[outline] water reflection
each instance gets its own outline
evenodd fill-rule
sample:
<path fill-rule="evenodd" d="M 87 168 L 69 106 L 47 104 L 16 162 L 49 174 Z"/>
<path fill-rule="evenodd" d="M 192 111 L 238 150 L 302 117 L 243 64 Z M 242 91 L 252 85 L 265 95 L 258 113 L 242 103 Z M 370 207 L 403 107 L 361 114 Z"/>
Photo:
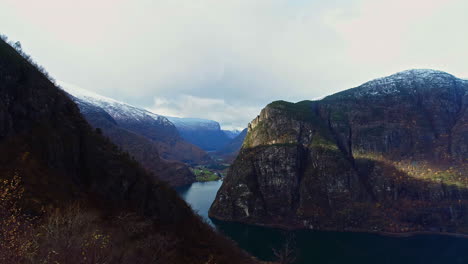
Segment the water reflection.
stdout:
<path fill-rule="evenodd" d="M 240 247 L 262 260 L 273 260 L 272 248 L 279 248 L 287 237 L 294 237 L 298 253 L 297 264 L 331 263 L 388 264 L 422 263 L 427 264 L 446 263 L 463 264 L 468 263 L 468 239 L 455 237 L 431 235 L 422 235 L 400 238 L 361 233 L 323 232 L 305 230 L 293 231 L 289 232 L 277 229 L 252 226 L 242 224 L 222 222 L 208 219 L 207 212 L 222 182 L 197 183 L 177 189 L 180 194 L 198 213 L 204 217 L 221 232 L 238 243 Z"/>
<path fill-rule="evenodd" d="M 220 179 L 219 181 L 201 182 L 197 182 L 187 186 L 179 187 L 176 189 L 182 198 L 190 204 L 193 210 L 206 219 L 209 224 L 213 225 L 213 223 L 208 216 L 208 211 L 212 203 L 215 198 L 216 194 L 222 183 Z"/>

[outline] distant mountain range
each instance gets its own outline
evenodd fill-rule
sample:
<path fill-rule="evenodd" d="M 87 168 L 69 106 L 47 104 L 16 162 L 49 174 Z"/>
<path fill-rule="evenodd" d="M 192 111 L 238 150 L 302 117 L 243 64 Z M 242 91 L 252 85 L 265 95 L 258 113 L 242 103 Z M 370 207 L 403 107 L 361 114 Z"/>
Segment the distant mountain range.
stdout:
<path fill-rule="evenodd" d="M 205 163 L 209 161 L 201 154 L 200 150 L 196 149 L 191 150 L 186 146 L 181 146 L 183 141 L 188 142 L 206 151 L 213 151 L 220 150 L 228 145 L 242 131 L 236 130 L 221 130 L 220 124 L 216 121 L 197 118 L 182 118 L 158 115 L 147 110 L 140 108 L 106 97 L 97 94 L 84 89 L 67 86 L 63 86 L 65 90 L 79 100 L 76 101 L 81 103 L 84 112 L 91 112 L 85 108 L 97 107 L 108 113 L 118 124 L 124 128 L 143 135 L 162 144 L 167 143 L 174 145 L 174 141 L 178 142 L 176 149 L 166 146 L 160 146 L 162 150 L 161 154 L 163 158 L 170 160 L 176 160 L 188 163 Z M 184 151 L 180 152 L 178 147 Z"/>
<path fill-rule="evenodd" d="M 232 130 L 221 130 L 231 139 L 233 139 L 239 135 L 242 131 L 243 130 L 234 129 Z"/>
<path fill-rule="evenodd" d="M 167 117 L 176 127 L 183 138 L 189 142 L 200 147 L 201 148 L 206 151 L 215 151 L 220 149 L 227 145 L 239 132 L 235 130 L 233 131 L 225 130 L 221 130 L 220 124 L 216 121 L 203 119 L 193 118 L 189 118 Z"/>
<path fill-rule="evenodd" d="M 81 112 L 94 128 L 98 128 L 115 143 L 128 152 L 147 169 L 157 175 L 162 179 L 174 185 L 183 185 L 195 181 L 195 177 L 184 163 L 191 164 L 203 164 L 210 163 L 211 159 L 205 151 L 181 138 L 176 128 L 167 118 L 133 106 L 77 88 L 64 87 L 80 108 Z"/>
<path fill-rule="evenodd" d="M 221 148 L 217 150 L 216 155 L 220 156 L 221 157 L 225 160 L 229 162 L 232 162 L 235 158 L 240 150 L 245 138 L 247 134 L 247 128 L 238 133 L 230 142 L 229 142 Z"/>
<path fill-rule="evenodd" d="M 211 120 L 192 118 L 165 117 L 137 107 L 76 87 L 64 86 L 65 90 L 80 108 L 81 112 L 94 128 L 99 129 L 115 143 L 128 152 L 147 169 L 173 185 L 183 185 L 192 182 L 196 179 L 184 163 L 189 165 L 208 164 L 213 162 L 212 158 L 205 151 L 215 152 L 220 151 L 227 160 L 232 160 L 240 148 L 243 138 L 235 138 L 240 132 L 236 130 L 221 130 L 219 123 Z"/>
<path fill-rule="evenodd" d="M 358 87 L 340 92 L 317 101 L 304 101 L 296 103 L 277 101 L 267 105 L 250 124 L 241 150 L 224 181 L 210 210 L 210 216 L 219 219 L 253 224 L 325 230 L 392 232 L 408 232 L 425 231 L 468 233 L 468 81 L 457 78 L 448 73 L 431 70 L 410 70 L 368 82 Z"/>

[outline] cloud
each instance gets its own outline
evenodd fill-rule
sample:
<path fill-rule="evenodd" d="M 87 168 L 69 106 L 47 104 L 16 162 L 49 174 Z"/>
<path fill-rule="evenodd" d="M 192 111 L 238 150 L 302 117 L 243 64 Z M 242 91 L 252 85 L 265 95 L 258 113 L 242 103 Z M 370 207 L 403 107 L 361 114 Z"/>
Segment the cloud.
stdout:
<path fill-rule="evenodd" d="M 342 9 L 336 9 L 327 16 L 326 20 L 339 34 L 345 42 L 348 55 L 357 62 L 366 62 L 377 63 L 397 57 L 402 55 L 409 36 L 414 32 L 414 27 L 423 22 L 443 7 L 455 1 L 449 0 L 442 1 L 438 0 L 394 0 L 390 1 L 384 0 L 364 0 L 353 10 L 353 14 L 348 13 Z"/>
<path fill-rule="evenodd" d="M 445 70 L 460 76 L 468 76 L 466 67 L 461 65 L 457 57 L 467 57 L 468 53 L 458 45 L 462 43 L 468 44 L 468 35 L 461 36 L 459 32 L 463 31 L 463 24 L 468 22 L 468 18 L 462 15 L 461 10 L 468 8 L 468 2 L 460 0 L 395 0 L 391 1 L 381 0 L 361 0 L 351 9 L 336 8 L 329 11 L 324 17 L 324 22 L 330 26 L 340 37 L 345 49 L 346 61 L 355 65 L 361 79 L 372 74 L 376 77 L 391 74 L 402 69 L 417 68 L 431 68 Z M 459 47 L 453 49 L 449 48 L 455 44 Z"/>
<path fill-rule="evenodd" d="M 462 77 L 468 77 L 468 70 L 464 62 L 468 60 L 468 35 L 464 33 L 468 18 L 463 11 L 468 9 L 468 2 L 461 0 L 333 0 L 300 1 L 282 0 L 104 0 L 100 1 L 44 0 L 40 1 L 18 0 L 4 0 L 0 5 L 0 23 L 5 34 L 22 42 L 25 49 L 57 79 L 64 80 L 116 99 L 147 108 L 155 107 L 153 97 L 168 101 L 165 107 L 185 116 L 191 114 L 178 108 L 179 100 L 216 100 L 200 103 L 214 107 L 206 112 L 191 110 L 202 118 L 216 118 L 224 125 L 243 126 L 258 114 L 257 110 L 274 100 L 300 101 L 325 95 L 358 85 L 368 80 L 410 68 L 433 68 L 447 71 Z"/>
<path fill-rule="evenodd" d="M 215 120 L 223 120 L 223 129 L 242 129 L 247 127 L 246 119 L 250 121 L 262 109 L 257 106 L 236 106 L 228 103 L 221 99 L 204 98 L 187 95 L 179 95 L 174 98 L 155 98 L 153 106 L 148 108 L 149 111 L 167 116 L 178 117 L 190 117 L 195 118 L 200 117 Z"/>

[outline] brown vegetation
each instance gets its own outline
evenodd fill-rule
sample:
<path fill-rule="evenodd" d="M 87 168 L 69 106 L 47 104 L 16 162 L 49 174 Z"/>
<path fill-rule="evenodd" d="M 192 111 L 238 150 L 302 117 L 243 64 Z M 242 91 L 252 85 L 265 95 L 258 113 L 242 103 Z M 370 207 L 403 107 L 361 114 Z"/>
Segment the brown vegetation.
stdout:
<path fill-rule="evenodd" d="M 217 242 L 220 248 L 233 246 L 230 242 L 207 230 L 207 237 L 200 237 L 200 242 L 206 247 L 200 248 L 193 244 L 193 250 L 199 251 L 197 259 L 193 259 L 194 255 L 186 241 L 176 234 L 157 225 L 152 221 L 135 213 L 128 211 L 112 215 L 103 215 L 101 211 L 94 208 L 86 207 L 84 202 L 74 202 L 65 207 L 57 208 L 50 208 L 37 217 L 28 216 L 21 206 L 24 190 L 19 176 L 15 175 L 12 179 L 4 179 L 0 184 L 0 263 L 63 263 L 76 264 L 133 263 L 234 263 L 232 256 L 220 257 L 218 249 L 209 247 L 212 242 Z M 238 261 L 249 258 L 239 251 Z M 201 221 L 192 224 L 203 225 Z M 180 251 L 185 251 L 187 255 Z"/>

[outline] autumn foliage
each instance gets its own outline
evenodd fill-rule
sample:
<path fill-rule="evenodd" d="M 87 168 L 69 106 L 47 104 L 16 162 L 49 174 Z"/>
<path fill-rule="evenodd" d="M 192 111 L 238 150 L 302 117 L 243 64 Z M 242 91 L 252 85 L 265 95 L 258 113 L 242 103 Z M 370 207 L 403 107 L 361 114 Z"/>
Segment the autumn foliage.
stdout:
<path fill-rule="evenodd" d="M 32 224 L 33 218 L 27 216 L 23 213 L 19 204 L 23 196 L 24 190 L 21 186 L 21 181 L 19 175 L 14 175 L 13 179 L 5 179 L 0 181 L 0 263 L 21 263 L 31 259 L 37 246 L 32 238 L 34 237 Z"/>
<path fill-rule="evenodd" d="M 148 234 L 146 238 L 133 243 L 122 243 L 127 237 L 142 235 L 151 223 L 129 213 L 118 216 L 106 223 L 97 211 L 83 207 L 77 202 L 65 208 L 57 208 L 49 209 L 40 216 L 28 216 L 21 206 L 23 199 L 24 189 L 21 184 L 21 178 L 16 174 L 13 178 L 2 180 L 0 184 L 0 263 L 68 263 L 75 264 L 136 263 L 155 263 L 162 259 L 168 260 L 172 254 L 170 248 L 176 242 L 161 234 Z"/>

